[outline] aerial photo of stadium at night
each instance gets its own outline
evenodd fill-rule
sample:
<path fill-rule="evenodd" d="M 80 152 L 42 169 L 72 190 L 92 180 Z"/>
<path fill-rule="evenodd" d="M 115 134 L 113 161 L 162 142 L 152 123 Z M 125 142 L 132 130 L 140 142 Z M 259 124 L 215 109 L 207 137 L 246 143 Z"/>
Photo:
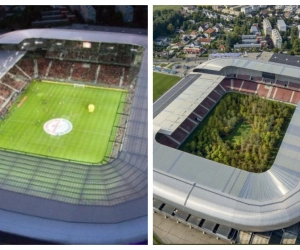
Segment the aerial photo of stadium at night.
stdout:
<path fill-rule="evenodd" d="M 26 243 L 26 239 L 32 239 L 31 244 L 146 244 L 148 235 L 147 196 L 148 183 L 147 179 L 148 159 L 147 84 L 148 60 L 147 35 L 136 30 L 126 29 L 101 28 L 97 31 L 97 26 L 78 25 L 64 28 L 46 28 L 24 29 L 0 34 L 0 197 L 0 241 L 9 244 L 5 239 L 15 237 L 14 244 Z"/>

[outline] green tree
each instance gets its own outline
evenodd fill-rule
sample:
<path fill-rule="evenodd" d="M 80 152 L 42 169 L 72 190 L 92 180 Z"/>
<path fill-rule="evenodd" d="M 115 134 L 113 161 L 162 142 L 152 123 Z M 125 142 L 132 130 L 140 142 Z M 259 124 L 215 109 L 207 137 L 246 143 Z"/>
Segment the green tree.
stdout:
<path fill-rule="evenodd" d="M 175 29 L 172 23 L 169 23 L 167 27 L 168 30 L 170 34 L 173 34 L 175 30 Z"/>
<path fill-rule="evenodd" d="M 295 54 L 300 54 L 300 38 L 298 38 L 294 39 L 294 40 L 292 48 Z"/>

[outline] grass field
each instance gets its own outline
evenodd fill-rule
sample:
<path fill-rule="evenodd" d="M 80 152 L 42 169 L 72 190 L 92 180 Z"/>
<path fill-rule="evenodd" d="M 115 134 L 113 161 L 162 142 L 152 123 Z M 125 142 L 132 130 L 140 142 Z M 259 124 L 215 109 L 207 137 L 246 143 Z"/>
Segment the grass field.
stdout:
<path fill-rule="evenodd" d="M 176 84 L 180 79 L 180 77 L 176 76 L 169 75 L 153 72 L 153 100 L 154 102 L 168 90 Z"/>
<path fill-rule="evenodd" d="M 225 141 L 229 140 L 230 141 L 234 144 L 239 144 L 240 141 L 247 138 L 251 132 L 251 128 L 252 128 L 250 124 L 239 122 L 234 129 L 230 134 L 230 135 L 223 137 L 222 140 Z"/>
<path fill-rule="evenodd" d="M 153 11 L 158 10 L 168 9 L 172 9 L 176 11 L 176 10 L 180 10 L 182 7 L 182 5 L 154 5 L 153 7 Z"/>
<path fill-rule="evenodd" d="M 4 120 L 0 120 L 0 143 L 1 147 L 9 150 L 62 159 L 88 163 L 99 163 L 109 156 L 111 152 L 116 132 L 116 128 L 112 128 L 118 125 L 120 117 L 116 112 L 122 112 L 123 108 L 122 102 L 126 99 L 126 92 L 116 90 L 101 88 L 83 87 L 75 87 L 72 85 L 41 82 L 33 82 L 19 98 L 10 111 L 8 117 Z M 69 133 L 61 136 L 48 135 L 44 130 L 44 124 L 48 121 L 55 118 L 63 118 L 71 122 L 73 127 Z M 96 106 L 94 113 L 88 113 L 88 105 L 92 103 Z"/>

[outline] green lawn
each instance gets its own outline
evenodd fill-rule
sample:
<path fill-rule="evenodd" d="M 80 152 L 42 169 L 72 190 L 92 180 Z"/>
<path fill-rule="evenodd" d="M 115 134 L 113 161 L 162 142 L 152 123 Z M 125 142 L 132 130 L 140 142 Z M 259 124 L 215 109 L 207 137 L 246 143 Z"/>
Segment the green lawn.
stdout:
<path fill-rule="evenodd" d="M 180 10 L 182 7 L 182 5 L 154 5 L 153 7 L 153 11 L 158 10 L 168 9 L 172 9 L 176 11 L 176 10 Z"/>
<path fill-rule="evenodd" d="M 154 102 L 168 90 L 177 83 L 180 79 L 180 78 L 181 77 L 164 74 L 153 72 L 153 100 Z"/>
<path fill-rule="evenodd" d="M 109 156 L 111 152 L 116 129 L 112 127 L 118 125 L 120 116 L 116 113 L 122 111 L 123 106 L 122 102 L 126 99 L 126 92 L 111 89 L 87 87 L 83 88 L 65 84 L 58 84 L 42 82 L 33 82 L 20 97 L 11 109 L 8 117 L 0 121 L 0 143 L 1 147 L 9 150 L 62 159 L 88 163 L 99 163 Z M 48 121 L 55 118 L 62 118 L 66 119 L 72 123 L 73 129 L 67 134 L 60 136 L 49 135 L 44 130 L 44 124 Z M 88 113 L 88 104 L 95 104 L 95 109 L 94 113 Z M 27 98 L 19 108 L 17 104 L 25 97 Z"/>
<path fill-rule="evenodd" d="M 230 135 L 223 137 L 222 140 L 224 141 L 228 140 L 234 144 L 240 145 L 241 139 L 246 139 L 249 135 L 251 132 L 251 128 L 252 128 L 250 124 L 244 123 L 240 122 L 242 123 L 238 123 L 234 129 L 230 134 Z"/>

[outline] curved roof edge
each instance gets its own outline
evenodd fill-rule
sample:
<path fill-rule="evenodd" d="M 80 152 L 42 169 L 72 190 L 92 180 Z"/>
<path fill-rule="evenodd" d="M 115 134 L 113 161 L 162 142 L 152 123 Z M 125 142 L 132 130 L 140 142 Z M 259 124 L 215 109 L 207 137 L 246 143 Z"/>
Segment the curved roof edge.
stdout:
<path fill-rule="evenodd" d="M 154 155 L 154 167 L 153 180 L 154 198 L 175 206 L 176 208 L 229 227 L 248 231 L 262 231 L 275 230 L 292 225 L 300 220 L 300 170 L 298 166 L 300 147 L 298 140 L 300 128 L 300 102 L 295 111 L 273 165 L 268 171 L 260 174 L 251 173 L 205 159 L 160 144 L 154 139 L 160 128 L 157 124 L 153 127 Z"/>
<path fill-rule="evenodd" d="M 32 38 L 54 39 L 71 40 L 79 41 L 102 42 L 113 43 L 134 44 L 145 47 L 147 47 L 147 36 L 134 34 L 122 33 L 111 32 L 82 30 L 70 29 L 54 29 L 49 28 L 45 29 L 31 29 L 21 30 L 10 32 L 0 35 L 0 44 L 18 44 L 25 39 Z M 122 34 L 122 38 L 120 38 L 120 34 Z"/>
<path fill-rule="evenodd" d="M 55 243 L 68 244 L 125 244 L 138 243 L 147 240 L 147 223 L 148 217 L 144 216 L 127 221 L 115 224 L 105 224 L 83 223 L 73 223 L 51 220 L 49 220 L 42 218 L 20 214 L 8 211 L 0 210 L 0 217 L 1 231 L 13 234 Z M 148 202 L 146 198 L 144 202 Z"/>
<path fill-rule="evenodd" d="M 217 58 L 204 62 L 195 68 L 195 70 L 200 69 L 204 69 L 216 71 L 220 71 L 227 67 L 232 67 L 243 68 L 256 71 L 273 73 L 274 74 L 286 76 L 291 77 L 300 78 L 300 74 L 299 67 L 277 63 L 271 62 L 267 62 L 258 60 L 242 58 Z M 300 66 L 300 61 L 299 64 Z"/>

